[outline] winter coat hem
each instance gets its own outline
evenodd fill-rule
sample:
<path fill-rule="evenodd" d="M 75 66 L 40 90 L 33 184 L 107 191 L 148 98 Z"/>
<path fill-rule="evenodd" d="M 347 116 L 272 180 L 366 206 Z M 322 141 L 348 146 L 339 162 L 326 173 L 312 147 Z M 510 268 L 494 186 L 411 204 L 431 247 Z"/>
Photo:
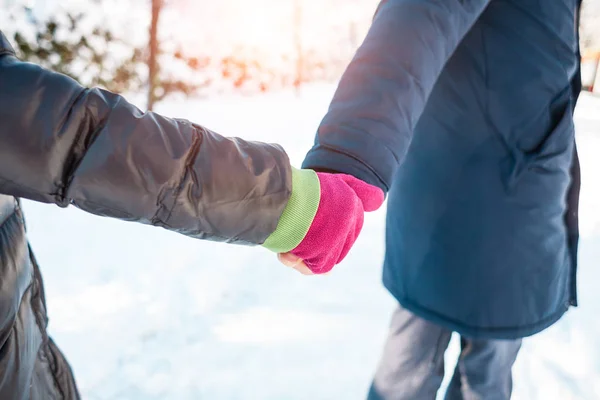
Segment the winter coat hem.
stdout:
<path fill-rule="evenodd" d="M 404 308 L 421 318 L 451 330 L 472 339 L 511 340 L 532 336 L 546 329 L 558 321 L 565 313 L 569 308 L 569 304 L 565 304 L 553 313 L 535 323 L 522 326 L 496 327 L 479 327 L 466 324 L 460 321 L 449 318 L 435 311 L 422 306 L 404 297 L 395 294 L 399 292 L 394 284 L 390 280 L 384 279 L 383 283 L 386 288 L 399 303 Z"/>

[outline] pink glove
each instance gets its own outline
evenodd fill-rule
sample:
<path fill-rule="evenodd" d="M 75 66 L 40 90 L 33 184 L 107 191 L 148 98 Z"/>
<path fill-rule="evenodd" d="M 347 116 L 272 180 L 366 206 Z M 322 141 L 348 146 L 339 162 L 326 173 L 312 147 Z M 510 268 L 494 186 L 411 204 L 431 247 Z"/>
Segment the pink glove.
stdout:
<path fill-rule="evenodd" d="M 382 204 L 384 200 L 384 192 L 379 188 L 368 184 L 350 175 L 339 174 L 317 173 L 320 182 L 321 196 L 317 212 L 307 234 L 299 245 L 290 252 L 303 260 L 308 268 L 315 274 L 327 273 L 344 259 L 355 242 L 362 228 L 364 220 L 364 212 L 376 211 Z"/>
<path fill-rule="evenodd" d="M 306 266 L 314 275 L 328 272 L 345 257 L 358 237 L 364 223 L 364 212 L 377 210 L 384 202 L 384 192 L 379 188 L 368 184 L 352 176 L 341 174 L 315 173 L 311 170 L 299 170 L 292 167 L 292 193 L 276 229 L 266 240 L 263 246 L 281 255 L 287 259 L 294 256 L 303 260 Z"/>

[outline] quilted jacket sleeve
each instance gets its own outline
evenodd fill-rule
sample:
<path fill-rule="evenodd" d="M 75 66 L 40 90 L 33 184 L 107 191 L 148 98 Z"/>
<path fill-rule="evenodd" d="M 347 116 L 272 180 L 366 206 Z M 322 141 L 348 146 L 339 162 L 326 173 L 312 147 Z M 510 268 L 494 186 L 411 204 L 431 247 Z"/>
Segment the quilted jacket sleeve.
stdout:
<path fill-rule="evenodd" d="M 342 77 L 329 109 L 318 129 L 314 146 L 305 159 L 303 167 L 347 173 L 385 190 L 389 189 L 395 169 L 401 163 L 411 141 L 412 131 L 424 108 L 428 97 L 442 69 L 464 36 L 491 0 L 383 0 L 380 4 L 369 32 Z"/>
<path fill-rule="evenodd" d="M 91 213 L 159 226 L 198 238 L 259 245 L 273 232 L 291 193 L 291 171 L 287 154 L 278 146 L 223 137 L 205 128 L 185 120 L 170 119 L 151 112 L 144 113 L 120 96 L 103 90 L 84 88 L 70 78 L 18 60 L 4 36 L 0 32 L 0 193 L 66 206 L 72 204 Z"/>

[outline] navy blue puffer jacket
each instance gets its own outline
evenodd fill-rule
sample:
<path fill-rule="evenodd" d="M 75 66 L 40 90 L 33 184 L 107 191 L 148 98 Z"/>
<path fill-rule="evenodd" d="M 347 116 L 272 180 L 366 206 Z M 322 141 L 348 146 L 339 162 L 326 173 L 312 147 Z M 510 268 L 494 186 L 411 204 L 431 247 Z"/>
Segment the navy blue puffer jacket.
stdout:
<path fill-rule="evenodd" d="M 574 140 L 573 109 L 579 89 L 578 0 L 383 0 L 367 37 L 344 74 L 329 109 L 318 130 L 314 147 L 307 156 L 303 167 L 350 173 L 389 192 L 384 283 L 401 305 L 418 315 L 469 336 L 491 338 L 515 338 L 534 334 L 556 322 L 571 305 L 576 305 L 575 278 L 577 235 L 578 166 Z"/>

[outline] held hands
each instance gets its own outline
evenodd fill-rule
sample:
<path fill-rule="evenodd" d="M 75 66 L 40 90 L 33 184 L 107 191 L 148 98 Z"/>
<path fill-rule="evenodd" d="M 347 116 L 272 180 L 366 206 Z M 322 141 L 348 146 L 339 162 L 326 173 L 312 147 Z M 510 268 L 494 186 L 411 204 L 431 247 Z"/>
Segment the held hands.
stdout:
<path fill-rule="evenodd" d="M 284 265 L 288 267 L 292 268 L 304 275 L 315 275 L 307 265 L 306 265 L 302 259 L 296 256 L 291 253 L 279 253 L 277 256 L 279 261 Z M 322 275 L 328 274 L 327 272 Z"/>
<path fill-rule="evenodd" d="M 263 245 L 278 253 L 279 260 L 285 265 L 293 268 L 306 275 L 327 273 L 344 259 L 356 240 L 363 226 L 365 212 L 376 211 L 384 202 L 384 192 L 380 189 L 351 176 L 342 174 L 315 173 L 311 170 L 292 170 L 293 182 L 292 195 L 275 231 Z"/>

